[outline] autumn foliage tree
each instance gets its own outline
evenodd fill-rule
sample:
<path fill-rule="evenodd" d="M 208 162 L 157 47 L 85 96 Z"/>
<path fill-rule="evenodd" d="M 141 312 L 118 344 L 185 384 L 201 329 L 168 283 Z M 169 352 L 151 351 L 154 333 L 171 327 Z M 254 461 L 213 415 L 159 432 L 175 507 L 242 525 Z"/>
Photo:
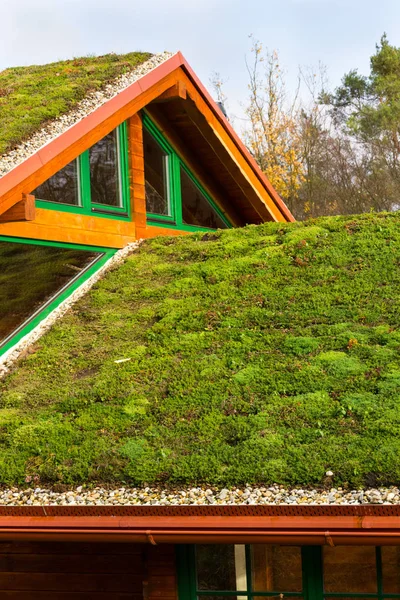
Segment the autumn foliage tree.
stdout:
<path fill-rule="evenodd" d="M 280 66 L 277 52 L 267 52 L 257 40 L 253 44 L 251 65 L 247 64 L 249 79 L 249 96 L 245 111 L 248 120 L 244 133 L 245 142 L 262 169 L 297 218 L 301 219 L 322 215 L 359 213 L 374 210 L 398 210 L 400 205 L 400 48 L 391 45 L 383 35 L 370 62 L 370 73 L 366 77 L 353 70 L 343 77 L 341 84 L 333 93 L 328 91 L 327 79 L 323 68 L 312 70 L 300 70 L 299 80 L 306 91 L 307 101 L 299 99 L 298 90 L 290 96 L 286 90 L 284 73 Z"/>
<path fill-rule="evenodd" d="M 263 46 L 255 40 L 252 50 L 253 61 L 251 65 L 247 64 L 249 79 L 249 100 L 244 112 L 248 118 L 248 125 L 245 129 L 244 136 L 247 145 L 263 171 L 281 196 L 291 203 L 295 199 L 304 179 L 304 168 L 301 158 L 301 146 L 299 120 L 299 108 L 296 97 L 289 104 L 286 91 L 283 71 L 280 66 L 277 52 L 263 51 Z"/>

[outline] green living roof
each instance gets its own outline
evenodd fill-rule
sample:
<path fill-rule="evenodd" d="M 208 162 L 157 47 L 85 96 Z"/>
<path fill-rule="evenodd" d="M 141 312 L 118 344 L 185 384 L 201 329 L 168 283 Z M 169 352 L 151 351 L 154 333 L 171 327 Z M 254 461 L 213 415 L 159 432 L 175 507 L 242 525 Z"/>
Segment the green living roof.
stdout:
<path fill-rule="evenodd" d="M 133 52 L 126 54 L 108 54 L 101 56 L 81 57 L 49 64 L 10 68 L 0 72 L 0 155 L 13 149 L 43 127 L 46 123 L 70 111 L 90 92 L 99 90 L 122 74 L 130 71 L 151 57 L 151 53 Z"/>
<path fill-rule="evenodd" d="M 321 483 L 327 470 L 335 472 L 335 484 L 370 485 L 400 483 L 400 214 L 372 214 L 352 217 L 333 217 L 293 224 L 271 223 L 220 232 L 149 240 L 119 268 L 111 272 L 35 345 L 33 350 L 1 385 L 0 416 L 0 482 L 20 485 L 26 480 L 70 484 L 83 482 L 188 484 L 204 482 L 210 484 L 275 483 L 315 486 Z"/>

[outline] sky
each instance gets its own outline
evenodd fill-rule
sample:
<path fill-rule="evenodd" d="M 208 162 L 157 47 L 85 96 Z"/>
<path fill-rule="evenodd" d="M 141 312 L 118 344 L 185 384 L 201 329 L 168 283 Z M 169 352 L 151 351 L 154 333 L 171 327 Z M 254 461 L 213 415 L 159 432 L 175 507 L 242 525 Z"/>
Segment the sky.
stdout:
<path fill-rule="evenodd" d="M 222 77 L 230 115 L 240 120 L 248 92 L 245 58 L 250 59 L 251 35 L 271 51 L 277 50 L 286 75 L 289 90 L 294 90 L 299 66 L 312 67 L 320 62 L 326 66 L 331 87 L 337 86 L 345 73 L 354 68 L 367 75 L 369 67 L 369 59 L 383 33 L 387 33 L 390 43 L 400 46 L 400 0 L 0 0 L 2 34 L 0 38 L 0 70 L 7 67 L 43 63 L 90 54 L 123 53 L 138 50 L 155 52 L 180 50 L 205 85 L 210 88 L 210 78 L 215 71 Z"/>

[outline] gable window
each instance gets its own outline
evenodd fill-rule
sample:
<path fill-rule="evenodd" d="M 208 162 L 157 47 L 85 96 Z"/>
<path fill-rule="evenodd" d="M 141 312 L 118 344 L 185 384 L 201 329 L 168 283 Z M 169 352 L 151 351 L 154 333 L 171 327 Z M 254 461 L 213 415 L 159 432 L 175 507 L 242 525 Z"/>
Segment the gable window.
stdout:
<path fill-rule="evenodd" d="M 191 171 L 187 167 L 158 129 L 146 114 L 143 114 L 143 133 L 145 176 L 146 208 L 148 222 L 171 227 L 176 226 L 177 229 L 193 231 L 207 229 L 227 228 L 231 226 L 229 220 L 221 211 Z"/>
<path fill-rule="evenodd" d="M 228 600 L 252 600 L 263 597 L 277 598 L 288 597 L 298 598 L 302 600 L 328 600 L 341 599 L 363 600 L 367 597 L 372 600 L 382 600 L 386 598 L 400 598 L 400 548 L 389 546 L 385 547 L 363 546 L 308 546 L 304 547 L 296 546 L 257 544 L 251 545 L 210 545 L 178 546 L 179 586 L 179 600 Z"/>
<path fill-rule="evenodd" d="M 118 218 L 129 217 L 129 188 L 128 157 L 126 124 L 123 123 L 82 154 L 78 158 L 67 165 L 33 191 L 37 201 L 37 206 L 45 208 L 54 208 L 58 210 Z"/>
<path fill-rule="evenodd" d="M 74 206 L 81 206 L 80 191 L 79 160 L 74 160 L 68 164 L 36 189 L 34 193 L 36 197 L 45 199 L 49 202 L 57 203 L 61 203 Z"/>
<path fill-rule="evenodd" d="M 115 250 L 101 248 L 14 238 L 0 237 L 0 354 L 7 350 L 32 329 L 87 278 L 97 270 L 114 254 Z"/>

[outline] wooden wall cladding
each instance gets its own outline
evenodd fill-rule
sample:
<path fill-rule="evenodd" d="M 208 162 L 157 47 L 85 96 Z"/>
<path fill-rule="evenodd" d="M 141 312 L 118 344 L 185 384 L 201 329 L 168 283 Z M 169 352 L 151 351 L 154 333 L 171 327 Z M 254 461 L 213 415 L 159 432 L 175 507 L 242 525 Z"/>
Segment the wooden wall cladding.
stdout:
<path fill-rule="evenodd" d="M 158 600 L 162 598 L 166 600 L 176 600 L 175 552 L 173 546 L 160 546 L 152 547 L 136 544 L 125 543 L 41 542 L 0 542 L 0 598 L 6 600 L 141 600 Z"/>

